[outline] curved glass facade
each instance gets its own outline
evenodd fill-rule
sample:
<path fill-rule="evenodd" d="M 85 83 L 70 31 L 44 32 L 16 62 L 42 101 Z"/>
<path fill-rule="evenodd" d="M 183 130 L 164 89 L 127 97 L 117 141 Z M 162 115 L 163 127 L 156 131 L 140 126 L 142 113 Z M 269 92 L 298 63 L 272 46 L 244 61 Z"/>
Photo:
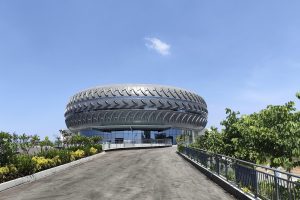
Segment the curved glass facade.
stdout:
<path fill-rule="evenodd" d="M 102 140 L 105 144 L 106 142 L 113 143 L 130 143 L 138 141 L 156 139 L 162 139 L 166 138 L 171 139 L 173 144 L 177 144 L 176 139 L 177 136 L 183 134 L 186 136 L 187 140 L 191 140 L 192 142 L 193 137 L 194 137 L 200 133 L 198 131 L 186 130 L 172 128 L 170 129 L 158 131 L 148 130 L 129 130 L 115 131 L 111 131 L 89 130 L 81 130 L 80 133 L 81 135 L 90 136 L 98 136 L 102 137 Z"/>

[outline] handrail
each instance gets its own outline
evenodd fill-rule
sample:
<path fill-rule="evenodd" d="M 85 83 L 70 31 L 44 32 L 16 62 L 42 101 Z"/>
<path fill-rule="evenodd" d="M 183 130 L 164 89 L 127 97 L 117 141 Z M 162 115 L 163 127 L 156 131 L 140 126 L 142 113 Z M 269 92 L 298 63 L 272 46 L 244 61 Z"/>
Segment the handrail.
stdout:
<path fill-rule="evenodd" d="M 236 187 L 257 199 L 296 200 L 300 200 L 300 176 L 261 165 L 256 164 L 224 155 L 218 154 L 195 148 L 187 147 L 179 148 L 180 152 L 190 159 L 191 161 L 196 163 L 225 181 L 234 187 Z"/>
<path fill-rule="evenodd" d="M 227 158 L 232 159 L 245 164 L 254 165 L 252 166 L 263 168 L 269 170 L 275 171 L 279 173 L 284 174 L 295 177 L 299 179 L 300 179 L 300 175 L 298 175 L 287 172 L 272 168 L 272 167 L 265 166 L 263 165 L 257 164 L 247 161 L 243 160 L 228 156 L 216 153 L 210 152 L 206 150 L 200 149 L 193 147 L 188 147 L 194 149 L 198 151 L 207 152 L 205 153 L 216 155 L 218 156 Z"/>

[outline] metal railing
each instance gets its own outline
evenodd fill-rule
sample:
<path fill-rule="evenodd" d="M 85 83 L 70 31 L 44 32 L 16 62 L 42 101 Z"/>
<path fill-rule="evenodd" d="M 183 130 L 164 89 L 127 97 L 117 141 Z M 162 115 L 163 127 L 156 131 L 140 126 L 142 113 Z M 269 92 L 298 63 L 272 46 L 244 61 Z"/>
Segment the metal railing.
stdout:
<path fill-rule="evenodd" d="M 151 147 L 168 146 L 172 146 L 172 140 L 168 138 L 164 139 L 143 139 L 129 140 L 125 140 L 121 142 L 112 142 L 114 143 L 109 142 L 103 143 L 103 149 L 106 150 L 112 149 L 131 148 L 139 148 L 146 147 L 144 148 Z"/>
<path fill-rule="evenodd" d="M 218 154 L 214 154 L 203 150 L 187 147 L 183 147 L 181 152 L 192 160 L 216 175 L 226 181 L 230 184 L 240 189 L 251 196 L 258 199 L 283 200 L 300 200 L 300 176 L 271 168 L 226 156 Z"/>

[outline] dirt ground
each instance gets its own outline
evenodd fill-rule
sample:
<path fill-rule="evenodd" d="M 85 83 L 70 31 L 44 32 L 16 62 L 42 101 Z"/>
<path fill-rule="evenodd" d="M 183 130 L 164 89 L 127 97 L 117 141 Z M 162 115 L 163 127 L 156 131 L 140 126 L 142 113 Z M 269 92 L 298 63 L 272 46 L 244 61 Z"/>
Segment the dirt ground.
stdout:
<path fill-rule="evenodd" d="M 300 167 L 295 167 L 297 168 L 292 169 L 291 173 L 293 173 L 299 175 L 300 175 Z"/>

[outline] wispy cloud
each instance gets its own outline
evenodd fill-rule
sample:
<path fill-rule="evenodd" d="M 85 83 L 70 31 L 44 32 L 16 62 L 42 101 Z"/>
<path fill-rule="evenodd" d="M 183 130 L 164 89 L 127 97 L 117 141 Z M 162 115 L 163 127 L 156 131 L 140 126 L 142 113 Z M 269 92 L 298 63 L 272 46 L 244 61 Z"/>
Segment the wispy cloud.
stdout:
<path fill-rule="evenodd" d="M 148 38 L 149 37 L 145 38 L 146 42 L 145 45 L 147 48 L 155 50 L 155 51 L 164 56 L 169 55 L 170 53 L 170 47 L 172 47 L 168 44 L 164 42 L 157 38 L 154 37 Z"/>

